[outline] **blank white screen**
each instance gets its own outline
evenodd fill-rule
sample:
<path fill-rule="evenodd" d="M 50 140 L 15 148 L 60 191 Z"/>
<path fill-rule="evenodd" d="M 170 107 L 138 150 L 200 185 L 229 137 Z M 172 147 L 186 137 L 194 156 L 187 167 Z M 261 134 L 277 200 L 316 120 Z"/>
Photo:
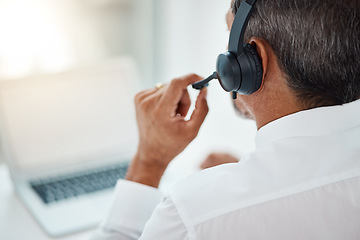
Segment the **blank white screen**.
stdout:
<path fill-rule="evenodd" d="M 133 62 L 129 59 L 123 58 L 112 62 L 52 75 L 0 82 L 1 130 L 5 137 L 3 146 L 8 150 L 11 161 L 15 161 L 18 166 L 22 168 L 36 167 L 42 165 L 63 164 L 76 161 L 84 161 L 115 156 L 135 148 L 137 138 L 136 123 L 133 102 L 134 86 L 136 86 L 136 72 Z"/>

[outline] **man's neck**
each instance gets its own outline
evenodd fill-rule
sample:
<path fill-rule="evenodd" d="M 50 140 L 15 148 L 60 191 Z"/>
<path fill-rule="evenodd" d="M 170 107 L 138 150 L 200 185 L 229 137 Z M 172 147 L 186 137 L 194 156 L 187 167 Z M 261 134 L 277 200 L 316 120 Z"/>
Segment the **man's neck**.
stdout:
<path fill-rule="evenodd" d="M 266 100 L 257 102 L 256 105 L 252 109 L 253 114 L 255 118 L 258 130 L 269 123 L 276 120 L 291 114 L 301 111 L 306 110 L 296 99 L 292 93 L 285 91 L 272 97 L 267 97 Z"/>

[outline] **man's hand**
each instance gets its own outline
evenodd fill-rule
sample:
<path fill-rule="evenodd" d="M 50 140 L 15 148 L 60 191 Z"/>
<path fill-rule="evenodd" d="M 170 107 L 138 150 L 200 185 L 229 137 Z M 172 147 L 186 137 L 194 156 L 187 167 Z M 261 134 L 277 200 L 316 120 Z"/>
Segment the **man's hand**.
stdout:
<path fill-rule="evenodd" d="M 239 160 L 235 157 L 229 154 L 225 153 L 213 153 L 209 155 L 208 156 L 205 160 L 204 160 L 200 166 L 201 169 L 204 169 L 216 166 L 227 163 L 237 163 Z"/>
<path fill-rule="evenodd" d="M 208 108 L 206 98 L 206 88 L 200 91 L 195 105 L 195 109 L 188 121 L 184 119 L 188 112 L 191 103 L 189 95 L 187 90 L 187 86 L 202 79 L 198 76 L 193 74 L 184 77 L 175 79 L 169 84 L 160 89 L 151 89 L 143 91 L 137 94 L 135 100 L 137 121 L 139 132 L 139 143 L 138 150 L 129 168 L 126 179 L 155 187 L 158 187 L 161 178 L 170 161 L 186 148 L 191 141 L 196 137 L 201 126 L 208 112 Z"/>

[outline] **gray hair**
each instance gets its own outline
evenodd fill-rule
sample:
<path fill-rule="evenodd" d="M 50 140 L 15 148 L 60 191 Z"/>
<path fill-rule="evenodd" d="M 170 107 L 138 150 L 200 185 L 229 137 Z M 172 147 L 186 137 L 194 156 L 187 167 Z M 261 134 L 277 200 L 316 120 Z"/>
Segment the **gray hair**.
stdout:
<path fill-rule="evenodd" d="M 360 98 L 360 1 L 354 0 L 258 0 L 256 4 L 245 34 L 245 40 L 249 41 L 251 37 L 257 37 L 265 39 L 273 49 L 284 72 L 289 86 L 306 109 L 322 106 L 338 105 L 350 102 Z M 233 0 L 232 5 L 232 10 L 235 15 L 242 0 Z"/>

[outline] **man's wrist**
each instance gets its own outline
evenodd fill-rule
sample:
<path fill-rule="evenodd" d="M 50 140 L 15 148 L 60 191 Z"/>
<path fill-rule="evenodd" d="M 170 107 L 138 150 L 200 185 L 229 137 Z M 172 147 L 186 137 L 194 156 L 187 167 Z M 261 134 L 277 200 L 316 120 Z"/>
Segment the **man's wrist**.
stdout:
<path fill-rule="evenodd" d="M 153 187 L 157 188 L 159 185 L 161 179 L 165 171 L 167 166 L 162 165 L 157 163 L 159 162 L 145 159 L 147 157 L 145 156 L 141 156 L 140 154 L 136 154 L 133 159 L 130 165 L 127 173 L 125 179 L 131 181 L 132 181 Z"/>

